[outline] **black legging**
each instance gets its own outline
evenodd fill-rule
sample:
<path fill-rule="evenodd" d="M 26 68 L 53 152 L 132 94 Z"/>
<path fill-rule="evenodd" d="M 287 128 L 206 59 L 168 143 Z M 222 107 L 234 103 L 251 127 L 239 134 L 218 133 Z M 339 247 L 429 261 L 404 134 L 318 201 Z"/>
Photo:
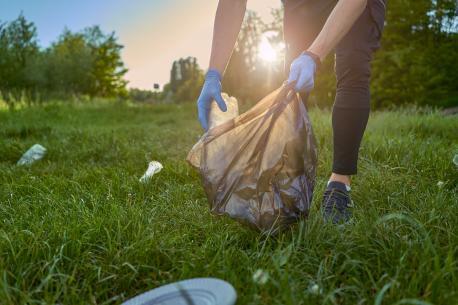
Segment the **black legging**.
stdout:
<path fill-rule="evenodd" d="M 335 66 L 337 85 L 335 101 L 332 114 L 333 140 L 334 150 L 332 171 L 337 174 L 352 175 L 357 173 L 358 152 L 368 119 L 370 110 L 370 94 L 369 90 L 370 74 L 370 65 L 373 53 L 379 46 L 384 19 L 385 4 L 383 0 L 369 0 L 368 6 L 352 27 L 349 32 L 336 47 Z M 329 14 L 335 5 L 337 0 L 284 0 L 285 10 L 284 33 L 287 47 L 286 71 L 289 71 L 290 62 L 311 44 L 321 29 Z"/>

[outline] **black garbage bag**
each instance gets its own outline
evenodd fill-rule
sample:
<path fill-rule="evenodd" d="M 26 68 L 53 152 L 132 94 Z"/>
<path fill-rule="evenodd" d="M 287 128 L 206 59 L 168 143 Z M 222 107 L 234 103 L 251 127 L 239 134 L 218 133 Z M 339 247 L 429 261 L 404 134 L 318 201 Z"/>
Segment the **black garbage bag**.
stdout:
<path fill-rule="evenodd" d="M 316 175 L 317 153 L 315 139 L 306 109 L 299 95 L 292 90 L 292 85 L 284 85 L 264 98 L 248 111 L 237 117 L 211 129 L 197 142 L 189 153 L 187 159 L 192 166 L 199 170 L 212 213 L 219 215 L 227 215 L 241 222 L 263 231 L 276 231 L 308 215 L 311 204 Z"/>

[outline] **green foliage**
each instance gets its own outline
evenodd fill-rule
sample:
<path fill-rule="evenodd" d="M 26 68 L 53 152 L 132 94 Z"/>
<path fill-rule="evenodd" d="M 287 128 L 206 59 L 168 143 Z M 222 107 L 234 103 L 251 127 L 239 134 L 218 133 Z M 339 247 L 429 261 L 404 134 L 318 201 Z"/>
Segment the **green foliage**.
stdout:
<path fill-rule="evenodd" d="M 173 62 L 172 68 L 170 74 L 170 83 L 164 87 L 164 98 L 167 99 L 167 94 L 173 96 L 173 100 L 177 103 L 194 101 L 198 98 L 203 81 L 203 73 L 198 64 L 196 58 L 192 57 L 182 58 Z"/>
<path fill-rule="evenodd" d="M 440 1 L 424 0 L 415 1 L 391 0 L 387 4 L 386 20 L 381 43 L 381 49 L 376 52 L 372 67 L 371 95 L 373 108 L 392 107 L 407 104 L 428 105 L 442 107 L 458 106 L 458 62 L 457 58 L 458 42 L 458 24 L 455 16 L 456 4 L 455 0 L 444 0 Z M 312 96 L 312 100 L 316 103 L 326 105 L 332 105 L 335 89 L 335 79 L 333 62 L 332 58 L 328 58 L 317 78 L 316 89 Z"/>
<path fill-rule="evenodd" d="M 40 50 L 37 43 L 37 33 L 33 22 L 27 22 L 22 14 L 14 21 L 0 25 L 0 91 L 7 102 L 14 107 L 14 102 L 23 99 L 32 102 L 55 97 L 76 96 L 82 95 L 108 97 L 127 95 L 126 82 L 123 77 L 127 71 L 121 59 L 122 46 L 118 42 L 114 33 L 104 34 L 98 26 L 87 28 L 80 32 L 74 33 L 66 29 L 48 49 Z"/>
<path fill-rule="evenodd" d="M 397 105 L 408 103 L 413 103 L 421 105 L 458 106 L 458 52 L 458 24 L 455 16 L 456 4 L 455 0 L 432 1 L 428 0 L 410 1 L 402 1 L 398 0 L 388 2 L 387 21 L 383 35 L 382 48 L 377 54 L 374 62 L 372 87 L 374 107 Z"/>
<path fill-rule="evenodd" d="M 0 24 L 0 90 L 5 100 L 12 103 L 15 100 L 20 98 L 23 89 L 29 89 L 33 87 L 33 83 L 28 79 L 28 66 L 32 65 L 39 51 L 37 40 L 37 31 L 35 25 L 27 21 L 22 13 L 17 19 L 9 23 Z"/>
<path fill-rule="evenodd" d="M 91 48 L 87 44 L 85 36 L 81 33 L 73 33 L 66 29 L 56 42 L 49 48 L 45 54 L 45 66 L 41 70 L 45 75 L 46 87 L 49 91 L 54 92 L 64 91 L 63 92 L 87 94 L 91 92 L 91 83 L 94 83 L 91 79 L 91 71 L 95 61 Z"/>
<path fill-rule="evenodd" d="M 150 90 L 144 90 L 135 88 L 131 88 L 128 92 L 128 96 L 129 100 L 136 102 L 147 103 L 154 103 L 159 101 L 160 99 L 160 93 L 158 92 L 154 92 Z"/>
<path fill-rule="evenodd" d="M 193 77 L 186 80 L 179 86 L 174 96 L 175 101 L 180 102 L 186 101 L 190 101 L 194 102 L 197 100 L 201 90 L 201 88 L 204 82 L 204 78 L 203 73 L 198 73 L 200 74 L 197 74 Z"/>
<path fill-rule="evenodd" d="M 243 101 L 249 101 L 253 102 L 258 100 L 277 87 L 283 82 L 283 61 L 280 60 L 273 63 L 267 63 L 261 60 L 258 55 L 260 45 L 263 33 L 268 32 L 275 35 L 268 37 L 269 41 L 275 44 L 281 42 L 281 20 L 276 19 L 272 24 L 264 24 L 256 13 L 248 11 L 244 19 L 240 33 L 234 50 L 225 73 L 223 81 L 223 90 Z M 281 19 L 281 12 L 277 11 L 273 11 L 274 16 Z"/>
<path fill-rule="evenodd" d="M 343 228 L 322 224 L 318 206 L 331 168 L 332 146 L 330 112 L 313 108 L 310 113 L 319 148 L 318 178 L 310 217 L 277 237 L 262 236 L 224 217 L 211 216 L 199 177 L 183 160 L 202 131 L 194 115 L 194 103 L 175 105 L 130 105 L 109 103 L 34 106 L 14 112 L 0 111 L 0 269 L 0 297 L 2 305 L 33 304 L 116 304 L 145 291 L 177 280 L 206 276 L 217 277 L 231 282 L 237 290 L 239 305 L 257 305 L 424 304 L 447 305 L 457 304 L 458 258 L 458 192 L 457 168 L 451 160 L 458 151 L 456 140 L 458 122 L 455 117 L 443 117 L 438 113 L 420 113 L 413 111 L 374 112 L 370 120 L 361 151 L 360 172 L 353 182 L 355 223 Z M 22 153 L 35 143 L 40 143 L 49 149 L 43 160 L 27 168 L 14 166 Z M 152 159 L 164 164 L 164 169 L 145 185 L 137 182 Z"/>
<path fill-rule="evenodd" d="M 122 61 L 120 53 L 123 47 L 123 46 L 118 43 L 114 32 L 105 35 L 97 25 L 93 27 L 87 28 L 83 31 L 83 34 L 94 58 L 94 62 L 91 72 L 91 88 L 89 94 L 94 96 L 97 95 L 107 97 L 127 94 L 126 87 L 127 81 L 122 78 L 127 71 Z"/>
<path fill-rule="evenodd" d="M 458 106 L 458 22 L 455 12 L 457 8 L 455 0 L 422 0 L 416 1 L 388 0 L 386 20 L 381 43 L 382 47 L 376 52 L 373 64 L 371 89 L 372 93 L 372 106 L 376 108 L 396 106 L 406 104 L 429 105 L 443 107 Z M 264 24 L 253 12 L 249 12 L 246 17 L 223 82 L 223 89 L 243 100 L 255 101 L 280 84 L 286 78 L 280 66 L 270 65 L 270 73 L 265 69 L 266 65 L 256 57 L 261 34 L 267 31 L 278 32 L 277 39 L 281 38 L 283 14 L 281 10 L 273 11 L 274 20 L 273 24 Z M 334 56 L 328 56 L 317 75 L 315 87 L 310 97 L 309 103 L 321 106 L 332 106 L 335 93 Z"/>

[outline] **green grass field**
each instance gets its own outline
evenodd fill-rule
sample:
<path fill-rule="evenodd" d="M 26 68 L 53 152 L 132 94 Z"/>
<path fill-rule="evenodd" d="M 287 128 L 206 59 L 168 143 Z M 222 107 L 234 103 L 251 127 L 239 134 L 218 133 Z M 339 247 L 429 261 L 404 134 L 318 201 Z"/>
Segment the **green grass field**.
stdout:
<path fill-rule="evenodd" d="M 0 110 L 0 304 L 117 304 L 137 294 L 169 282 L 195 277 L 217 277 L 232 282 L 238 293 L 238 304 L 414 304 L 458 304 L 458 171 L 452 160 L 458 149 L 458 118 L 411 110 L 374 113 L 371 117 L 362 148 L 358 176 L 354 178 L 355 223 L 341 229 L 322 223 L 318 208 L 331 163 L 331 135 L 330 112 L 312 109 L 311 115 L 319 149 L 318 179 L 311 216 L 275 238 L 262 236 L 229 219 L 210 215 L 198 174 L 183 160 L 200 133 L 193 104 L 177 105 L 133 106 L 100 104 L 81 106 L 52 105 L 9 112 Z M 37 142 L 48 148 L 46 158 L 28 168 L 14 165 L 22 153 Z M 146 185 L 137 182 L 150 160 L 159 160 L 165 168 Z"/>

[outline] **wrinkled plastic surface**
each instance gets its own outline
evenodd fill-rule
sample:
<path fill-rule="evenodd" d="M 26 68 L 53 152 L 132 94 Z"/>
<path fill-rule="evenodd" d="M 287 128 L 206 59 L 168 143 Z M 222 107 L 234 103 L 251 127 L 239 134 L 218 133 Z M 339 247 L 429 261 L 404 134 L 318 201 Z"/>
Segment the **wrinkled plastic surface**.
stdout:
<path fill-rule="evenodd" d="M 148 167 L 146 171 L 143 176 L 139 179 L 140 182 L 145 183 L 149 181 L 152 177 L 154 175 L 158 173 L 163 169 L 163 165 L 160 162 L 156 161 L 151 161 L 148 165 Z"/>
<path fill-rule="evenodd" d="M 26 165 L 31 165 L 37 161 L 41 160 L 45 155 L 47 151 L 46 148 L 39 144 L 34 144 L 30 149 L 25 152 L 19 160 L 18 159 L 17 165 L 21 166 Z"/>
<path fill-rule="evenodd" d="M 236 98 L 232 97 L 225 93 L 222 93 L 222 97 L 226 104 L 227 108 L 226 112 L 221 111 L 215 102 L 211 103 L 211 107 L 209 115 L 209 129 L 213 128 L 224 123 L 229 120 L 234 118 L 239 115 L 238 103 Z"/>
<path fill-rule="evenodd" d="M 212 213 L 219 215 L 226 215 L 260 230 L 274 232 L 308 215 L 312 197 L 316 173 L 317 154 L 315 140 L 307 111 L 298 94 L 293 92 L 291 85 L 285 85 L 264 98 L 247 112 L 223 124 L 211 129 L 197 142 L 189 153 L 187 159 L 190 164 L 199 170 Z"/>

